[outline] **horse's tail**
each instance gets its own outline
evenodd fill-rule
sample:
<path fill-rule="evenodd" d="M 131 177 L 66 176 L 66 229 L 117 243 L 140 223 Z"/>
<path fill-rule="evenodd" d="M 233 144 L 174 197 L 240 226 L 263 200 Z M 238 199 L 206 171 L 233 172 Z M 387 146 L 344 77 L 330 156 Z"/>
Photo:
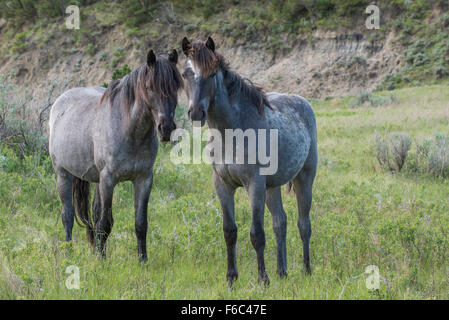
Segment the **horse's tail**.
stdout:
<path fill-rule="evenodd" d="M 75 217 L 77 222 L 81 227 L 85 226 L 87 239 L 91 245 L 94 245 L 94 231 L 92 221 L 90 215 L 90 189 L 89 182 L 81 180 L 81 179 L 74 177 L 72 187 L 73 199 L 73 203 L 75 210 Z"/>

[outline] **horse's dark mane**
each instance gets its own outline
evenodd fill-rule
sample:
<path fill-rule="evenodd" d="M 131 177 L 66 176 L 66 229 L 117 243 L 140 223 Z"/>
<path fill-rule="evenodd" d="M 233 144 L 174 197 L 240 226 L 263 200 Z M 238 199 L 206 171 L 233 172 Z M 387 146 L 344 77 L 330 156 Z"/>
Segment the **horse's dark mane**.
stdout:
<path fill-rule="evenodd" d="M 230 85 L 229 84 L 228 90 L 231 97 L 232 97 L 239 93 L 250 100 L 256 107 L 260 115 L 264 116 L 265 112 L 264 111 L 266 106 L 272 109 L 272 108 L 262 87 L 259 86 L 251 82 L 248 78 L 244 78 L 240 76 L 237 72 L 230 70 L 225 70 L 227 73 Z"/>
<path fill-rule="evenodd" d="M 211 51 L 203 41 L 198 40 L 193 42 L 189 55 L 189 57 L 193 62 L 201 71 L 202 77 L 207 77 L 220 69 L 226 74 L 229 80 L 229 86 L 228 90 L 231 97 L 240 94 L 251 101 L 256 107 L 260 115 L 264 115 L 265 106 L 272 108 L 262 87 L 252 83 L 249 79 L 242 77 L 236 72 L 230 69 L 229 63 L 220 53 Z"/>
<path fill-rule="evenodd" d="M 100 100 L 100 104 L 108 98 L 112 105 L 115 99 L 121 98 L 121 104 L 128 115 L 136 99 L 141 106 L 149 106 L 149 89 L 152 91 L 165 97 L 177 95 L 177 91 L 183 87 L 183 82 L 180 74 L 174 63 L 163 57 L 158 56 L 155 65 L 151 67 L 144 65 L 136 69 L 129 74 L 118 80 L 112 81 L 103 95 Z"/>

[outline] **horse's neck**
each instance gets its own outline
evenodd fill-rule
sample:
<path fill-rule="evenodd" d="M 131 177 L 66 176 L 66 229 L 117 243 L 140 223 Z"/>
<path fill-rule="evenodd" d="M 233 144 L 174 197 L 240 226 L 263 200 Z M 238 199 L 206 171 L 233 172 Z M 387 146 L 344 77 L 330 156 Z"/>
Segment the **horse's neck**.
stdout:
<path fill-rule="evenodd" d="M 150 110 L 146 107 L 141 105 L 136 101 L 133 106 L 127 119 L 125 118 L 126 123 L 125 128 L 125 134 L 137 142 L 144 140 L 154 131 L 155 126 L 155 122 L 152 115 Z"/>
<path fill-rule="evenodd" d="M 240 120 L 241 116 L 240 111 L 240 101 L 237 99 L 231 100 L 228 93 L 228 89 L 222 72 L 218 72 L 216 80 L 216 93 L 214 99 L 213 105 L 208 114 L 208 127 L 216 129 L 223 131 L 226 129 L 234 129 L 240 127 Z"/>

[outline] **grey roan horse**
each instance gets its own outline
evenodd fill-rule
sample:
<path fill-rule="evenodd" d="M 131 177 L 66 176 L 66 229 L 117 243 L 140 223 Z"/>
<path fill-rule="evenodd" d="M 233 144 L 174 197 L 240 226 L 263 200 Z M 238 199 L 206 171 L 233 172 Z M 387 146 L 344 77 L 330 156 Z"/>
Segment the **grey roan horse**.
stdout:
<path fill-rule="evenodd" d="M 62 219 L 65 230 L 65 239 L 69 242 L 72 238 L 72 229 L 75 215 L 86 226 L 88 240 L 92 245 L 96 245 L 101 254 L 105 256 L 105 243 L 113 225 L 112 208 L 113 191 L 116 184 L 122 181 L 132 181 L 134 186 L 135 216 L 135 228 L 137 239 L 139 260 L 146 261 L 147 207 L 153 180 L 153 165 L 157 154 L 158 146 L 157 131 L 163 141 L 169 141 L 171 132 L 176 128 L 173 118 L 177 102 L 178 90 L 184 85 L 176 65 L 179 57 L 174 49 L 167 57 L 155 55 L 151 49 L 147 56 L 147 63 L 119 80 L 111 82 L 107 89 L 98 87 L 76 88 L 67 91 L 56 100 L 51 109 L 50 118 L 50 134 L 49 149 L 54 169 L 57 176 L 57 186 L 62 205 Z M 94 200 L 92 205 L 93 223 L 89 213 L 89 182 L 96 183 Z"/>
<path fill-rule="evenodd" d="M 311 235 L 311 225 L 309 215 L 312 199 L 312 185 L 315 177 L 318 157 L 317 152 L 316 123 L 313 111 L 309 103 L 301 96 L 275 93 L 264 94 L 262 90 L 229 69 L 229 65 L 221 55 L 215 51 L 215 45 L 211 37 L 205 42 L 198 40 L 192 43 L 185 37 L 182 42 L 182 49 L 187 58 L 182 75 L 186 82 L 186 91 L 189 104 L 188 114 L 192 121 L 201 121 L 201 126 L 207 121 L 209 127 L 217 130 L 225 137 L 225 129 L 278 129 L 278 157 L 279 169 L 272 175 L 261 175 L 259 170 L 261 166 L 259 161 L 255 164 L 245 164 L 229 163 L 221 164 L 213 163 L 213 178 L 215 187 L 223 212 L 223 228 L 227 249 L 227 278 L 230 286 L 238 276 L 236 264 L 236 251 L 237 229 L 234 216 L 234 194 L 237 187 L 244 186 L 248 192 L 252 206 L 252 225 L 250 233 L 252 243 L 257 255 L 259 281 L 269 283 L 264 261 L 265 236 L 264 229 L 264 207 L 266 203 L 272 215 L 273 225 L 277 243 L 277 271 L 280 276 L 287 276 L 286 251 L 286 215 L 282 205 L 281 186 L 288 183 L 293 185 L 297 200 L 299 217 L 297 223 L 303 244 L 303 256 L 306 273 L 311 273 L 309 258 L 309 242 Z M 245 157 L 249 147 L 245 146 Z"/>

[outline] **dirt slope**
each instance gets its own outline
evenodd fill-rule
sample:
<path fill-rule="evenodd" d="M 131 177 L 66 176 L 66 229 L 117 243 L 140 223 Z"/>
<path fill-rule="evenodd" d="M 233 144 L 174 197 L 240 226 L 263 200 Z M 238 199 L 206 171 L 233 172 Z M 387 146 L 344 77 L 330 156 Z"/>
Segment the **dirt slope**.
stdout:
<path fill-rule="evenodd" d="M 394 45 L 394 35 L 390 34 L 377 42 L 367 41 L 367 34 L 359 33 L 325 32 L 316 31 L 306 40 L 298 41 L 288 53 L 274 55 L 254 46 L 240 45 L 231 46 L 218 35 L 214 35 L 218 49 L 231 62 L 231 66 L 243 75 L 263 86 L 266 90 L 299 94 L 305 97 L 323 97 L 357 93 L 363 89 L 372 90 L 386 74 L 394 72 L 401 64 L 401 48 Z M 55 82 L 62 88 L 78 86 L 100 85 L 111 80 L 113 69 L 110 64 L 118 47 L 121 51 L 120 62 L 117 67 L 127 63 L 132 69 L 144 63 L 147 49 L 152 47 L 159 51 L 165 51 L 174 46 L 180 51 L 180 41 L 185 33 L 171 34 L 169 38 L 148 36 L 147 44 L 138 39 L 126 35 L 125 31 L 118 26 L 95 26 L 89 36 L 95 49 L 88 54 L 85 49 L 78 49 L 69 30 L 57 30 L 51 39 L 42 46 L 31 36 L 26 50 L 22 53 L 0 57 L 0 74 L 14 73 L 14 81 L 27 88 L 37 97 L 43 94 L 50 83 Z M 0 36 L 4 39 L 6 32 L 5 23 L 0 21 Z M 182 66 L 183 56 L 178 66 Z"/>

